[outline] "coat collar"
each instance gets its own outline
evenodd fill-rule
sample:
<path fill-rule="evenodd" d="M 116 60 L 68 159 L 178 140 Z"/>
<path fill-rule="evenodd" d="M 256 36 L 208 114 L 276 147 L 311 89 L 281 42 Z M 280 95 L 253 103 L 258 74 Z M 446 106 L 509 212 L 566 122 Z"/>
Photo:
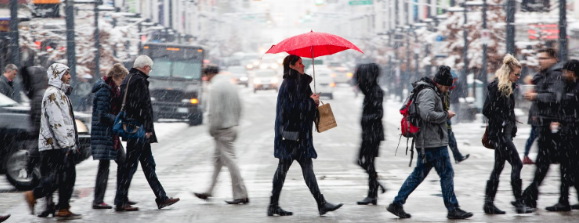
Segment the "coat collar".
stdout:
<path fill-rule="evenodd" d="M 131 68 L 130 72 L 129 73 L 140 76 L 143 78 L 147 79 L 150 77 L 143 72 L 135 68 Z"/>

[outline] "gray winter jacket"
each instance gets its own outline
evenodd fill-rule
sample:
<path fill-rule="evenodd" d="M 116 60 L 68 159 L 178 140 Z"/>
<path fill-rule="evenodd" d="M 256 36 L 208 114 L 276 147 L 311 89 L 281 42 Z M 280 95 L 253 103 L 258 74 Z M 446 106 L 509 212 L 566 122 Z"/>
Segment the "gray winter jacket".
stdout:
<path fill-rule="evenodd" d="M 432 88 L 425 88 L 419 92 L 416 98 L 416 102 L 421 119 L 420 130 L 415 140 L 416 148 L 436 148 L 448 145 L 448 134 L 447 125 L 448 113 L 444 108 L 442 98 L 435 85 L 428 78 L 424 78 L 416 84 L 418 85 L 431 85 Z"/>

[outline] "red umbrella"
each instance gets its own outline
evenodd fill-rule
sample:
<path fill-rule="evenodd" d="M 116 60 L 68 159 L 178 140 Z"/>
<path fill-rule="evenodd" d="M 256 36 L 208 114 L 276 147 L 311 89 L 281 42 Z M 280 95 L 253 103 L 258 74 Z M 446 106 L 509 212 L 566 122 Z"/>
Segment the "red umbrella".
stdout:
<path fill-rule="evenodd" d="M 286 52 L 289 54 L 308 58 L 312 58 L 312 66 L 315 66 L 313 61 L 315 57 L 329 55 L 349 49 L 352 49 L 357 51 L 363 53 L 360 49 L 346 39 L 332 34 L 320 32 L 312 32 L 302 34 L 288 38 L 273 46 L 266 52 L 272 54 Z M 315 68 L 314 70 L 314 92 L 315 90 Z"/>

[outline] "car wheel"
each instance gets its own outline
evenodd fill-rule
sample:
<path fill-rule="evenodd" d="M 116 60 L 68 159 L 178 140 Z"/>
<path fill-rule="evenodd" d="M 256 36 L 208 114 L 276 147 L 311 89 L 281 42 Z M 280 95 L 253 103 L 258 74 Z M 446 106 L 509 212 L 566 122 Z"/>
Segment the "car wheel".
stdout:
<path fill-rule="evenodd" d="M 189 127 L 190 126 L 198 126 L 203 124 L 203 113 L 201 112 L 197 112 L 199 113 L 192 114 L 188 120 Z"/>
<path fill-rule="evenodd" d="M 38 185 L 40 177 L 40 170 L 38 166 L 34 167 L 31 173 L 27 172 L 29 161 L 28 151 L 24 150 L 19 150 L 12 153 L 8 154 L 5 161 L 6 175 L 8 181 L 17 189 L 22 191 L 26 190 L 30 190 L 34 188 Z"/>

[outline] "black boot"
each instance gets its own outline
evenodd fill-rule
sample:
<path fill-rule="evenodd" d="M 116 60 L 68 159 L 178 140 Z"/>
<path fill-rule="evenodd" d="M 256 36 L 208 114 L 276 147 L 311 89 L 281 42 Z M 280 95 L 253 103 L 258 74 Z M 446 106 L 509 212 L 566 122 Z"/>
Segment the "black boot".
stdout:
<path fill-rule="evenodd" d="M 288 211 L 286 211 L 280 208 L 278 204 L 279 197 L 275 198 L 276 197 L 272 196 L 270 198 L 270 203 L 268 207 L 267 214 L 267 216 L 272 216 L 276 215 L 281 216 L 289 216 L 293 215 L 293 213 Z"/>
<path fill-rule="evenodd" d="M 55 215 L 56 209 L 55 204 L 50 201 L 51 202 L 46 204 L 46 209 L 38 215 L 36 216 L 43 218 L 47 217 L 50 215 L 52 215 L 53 218 Z"/>
<path fill-rule="evenodd" d="M 367 197 L 362 200 L 357 202 L 358 205 L 366 205 L 370 204 L 377 205 L 377 196 L 378 192 L 379 184 L 377 180 L 377 174 L 375 173 L 369 177 L 369 188 Z"/>
<path fill-rule="evenodd" d="M 568 202 L 566 204 L 564 203 L 558 202 L 558 203 L 552 206 L 546 207 L 547 212 L 548 211 L 555 212 L 564 212 L 571 211 L 572 209 Z"/>
<path fill-rule="evenodd" d="M 519 179 L 512 182 L 511 183 L 512 188 L 514 196 L 516 200 L 514 204 L 517 213 L 521 214 L 534 212 L 534 208 L 528 207 L 523 200 L 522 195 L 522 181 L 523 180 Z"/>
<path fill-rule="evenodd" d="M 318 205 L 319 214 L 322 215 L 326 214 L 328 212 L 334 211 L 340 208 L 344 204 L 340 203 L 336 205 L 327 202 L 322 194 L 319 194 L 319 195 L 315 197 Z"/>
<path fill-rule="evenodd" d="M 387 207 L 387 211 L 399 217 L 400 218 L 411 218 L 411 215 L 405 212 L 403 208 L 403 206 L 392 203 Z"/>
<path fill-rule="evenodd" d="M 494 199 L 496 195 L 498 188 L 499 181 L 494 181 L 489 180 L 487 183 L 485 193 L 485 202 L 483 208 L 483 209 L 486 214 L 504 214 L 507 213 L 497 208 L 494 204 Z"/>

